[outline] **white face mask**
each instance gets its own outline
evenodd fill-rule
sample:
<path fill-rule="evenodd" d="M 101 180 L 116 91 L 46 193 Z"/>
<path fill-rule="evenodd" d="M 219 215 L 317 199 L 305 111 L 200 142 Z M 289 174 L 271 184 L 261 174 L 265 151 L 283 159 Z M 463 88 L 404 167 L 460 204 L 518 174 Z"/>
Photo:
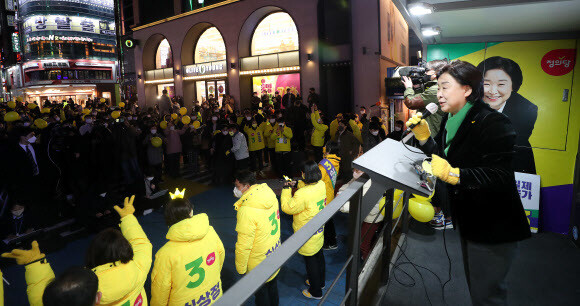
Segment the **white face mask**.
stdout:
<path fill-rule="evenodd" d="M 153 177 L 148 177 L 146 179 L 149 181 L 151 181 L 155 178 Z"/>
<path fill-rule="evenodd" d="M 281 127 L 284 127 L 284 123 L 279 123 L 280 128 Z"/>
<path fill-rule="evenodd" d="M 56 117 L 55 118 L 56 121 L 60 121 L 60 119 L 58 116 Z"/>
<path fill-rule="evenodd" d="M 400 127 L 395 127 L 395 131 L 400 131 L 403 129 Z"/>
<path fill-rule="evenodd" d="M 106 129 L 108 127 L 108 123 L 105 123 L 104 126 Z"/>
<path fill-rule="evenodd" d="M 176 127 L 172 126 L 171 125 L 170 130 L 175 130 L 175 128 Z"/>
<path fill-rule="evenodd" d="M 227 131 L 222 131 L 223 136 L 224 135 L 228 135 L 229 132 Z"/>
<path fill-rule="evenodd" d="M 251 119 L 251 117 L 247 116 L 246 118 L 249 122 Z"/>
<path fill-rule="evenodd" d="M 30 122 L 25 122 L 24 121 L 23 126 L 27 127 L 30 126 Z"/>
<path fill-rule="evenodd" d="M 212 121 L 217 121 L 218 118 L 216 117 L 212 117 Z"/>
<path fill-rule="evenodd" d="M 23 214 L 24 210 L 24 208 L 17 210 L 13 210 L 12 212 L 13 216 L 18 217 L 19 217 Z"/>
<path fill-rule="evenodd" d="M 274 119 L 270 119 L 270 121 L 269 119 L 270 123 L 274 124 L 276 120 Z"/>
<path fill-rule="evenodd" d="M 156 134 L 157 130 L 156 129 L 152 129 L 151 132 L 151 134 Z"/>
<path fill-rule="evenodd" d="M 374 136 L 377 136 L 379 132 L 380 131 L 373 131 L 370 133 Z"/>
<path fill-rule="evenodd" d="M 29 141 L 27 142 L 31 143 L 35 143 L 36 139 L 36 138 L 37 137 L 33 136 L 27 140 Z"/>
<path fill-rule="evenodd" d="M 237 198 L 241 198 L 242 194 L 243 195 L 242 191 L 240 191 L 236 186 L 233 191 L 234 196 Z"/>
<path fill-rule="evenodd" d="M 87 119 L 86 122 L 87 124 L 91 124 L 92 122 L 92 120 L 91 119 Z"/>

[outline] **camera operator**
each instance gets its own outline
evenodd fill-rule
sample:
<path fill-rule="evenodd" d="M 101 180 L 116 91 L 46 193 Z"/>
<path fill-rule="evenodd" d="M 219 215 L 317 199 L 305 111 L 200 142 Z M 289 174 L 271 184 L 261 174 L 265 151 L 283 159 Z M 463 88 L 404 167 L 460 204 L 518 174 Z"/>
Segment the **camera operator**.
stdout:
<path fill-rule="evenodd" d="M 420 92 L 416 93 L 413 87 L 413 80 L 407 76 L 402 76 L 402 81 L 406 89 L 404 93 L 404 104 L 410 109 L 419 111 L 425 114 L 426 106 L 431 103 L 434 103 L 438 105 L 438 111 L 434 114 L 425 119 L 426 120 L 433 135 L 437 135 L 439 131 L 439 127 L 444 113 L 439 105 L 437 97 L 437 91 L 438 89 L 436 77 L 437 71 L 447 64 L 447 60 L 434 60 L 426 63 L 425 81 L 427 81 L 424 85 L 424 90 Z"/>

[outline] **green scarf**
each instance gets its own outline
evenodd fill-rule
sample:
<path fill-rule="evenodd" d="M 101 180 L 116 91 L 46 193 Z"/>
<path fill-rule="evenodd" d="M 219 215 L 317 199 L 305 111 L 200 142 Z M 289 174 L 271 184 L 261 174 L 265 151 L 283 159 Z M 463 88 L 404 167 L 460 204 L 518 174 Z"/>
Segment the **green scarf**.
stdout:
<path fill-rule="evenodd" d="M 454 115 L 450 113 L 448 115 L 448 119 L 445 126 L 446 133 L 445 147 L 444 151 L 447 156 L 447 154 L 451 143 L 457 133 L 458 130 L 465 118 L 467 114 L 473 105 L 471 102 L 467 102 L 463 108 Z"/>

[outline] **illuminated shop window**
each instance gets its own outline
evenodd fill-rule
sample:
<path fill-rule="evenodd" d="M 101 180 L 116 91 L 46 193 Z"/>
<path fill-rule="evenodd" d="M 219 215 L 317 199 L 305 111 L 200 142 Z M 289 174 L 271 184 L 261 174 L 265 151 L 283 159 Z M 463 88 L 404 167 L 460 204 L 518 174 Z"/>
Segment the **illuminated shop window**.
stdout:
<path fill-rule="evenodd" d="M 226 48 L 222 37 L 220 33 L 216 27 L 211 27 L 203 32 L 203 33 L 199 38 L 196 45 L 195 49 L 194 56 L 195 63 L 201 63 L 208 62 L 226 60 Z"/>
<path fill-rule="evenodd" d="M 281 12 L 271 14 L 264 18 L 256 28 L 252 38 L 251 51 L 252 56 L 299 50 L 299 45 L 298 34 L 296 26 L 289 14 Z"/>
<path fill-rule="evenodd" d="M 169 68 L 173 67 L 173 58 L 171 48 L 167 39 L 163 39 L 165 40 L 161 41 L 158 47 L 156 54 L 156 59 L 155 61 L 156 69 Z"/>

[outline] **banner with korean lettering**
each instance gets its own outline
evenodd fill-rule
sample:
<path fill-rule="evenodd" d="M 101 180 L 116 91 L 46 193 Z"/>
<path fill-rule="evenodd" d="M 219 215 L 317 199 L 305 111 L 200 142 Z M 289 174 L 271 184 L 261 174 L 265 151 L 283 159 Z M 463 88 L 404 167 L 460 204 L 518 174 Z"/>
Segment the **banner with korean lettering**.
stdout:
<path fill-rule="evenodd" d="M 538 229 L 539 214 L 540 192 L 540 176 L 538 175 L 526 174 L 528 173 L 515 172 L 515 176 L 517 188 L 529 223 L 530 224 L 530 228 L 533 233 L 537 233 Z"/>
<path fill-rule="evenodd" d="M 93 18 L 74 16 L 50 15 L 39 15 L 37 16 L 32 16 L 25 19 L 23 25 L 24 33 L 27 34 L 34 32 L 47 31 L 68 31 L 109 35 L 115 35 L 115 25 L 113 21 L 102 20 Z"/>

